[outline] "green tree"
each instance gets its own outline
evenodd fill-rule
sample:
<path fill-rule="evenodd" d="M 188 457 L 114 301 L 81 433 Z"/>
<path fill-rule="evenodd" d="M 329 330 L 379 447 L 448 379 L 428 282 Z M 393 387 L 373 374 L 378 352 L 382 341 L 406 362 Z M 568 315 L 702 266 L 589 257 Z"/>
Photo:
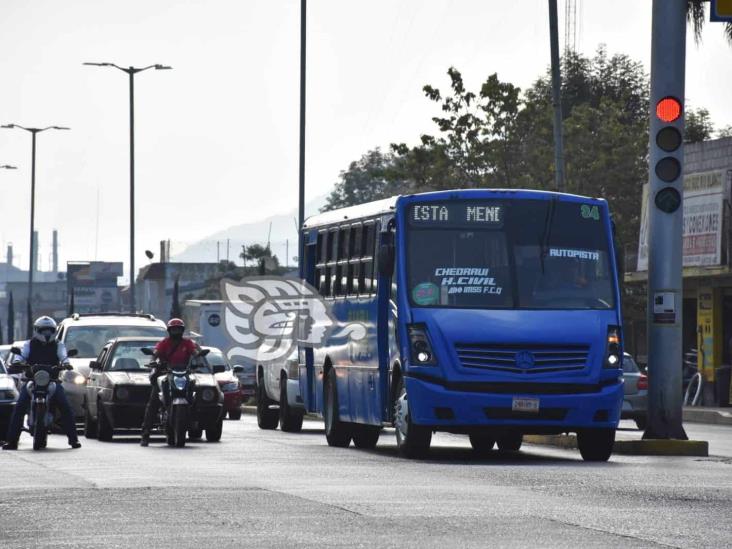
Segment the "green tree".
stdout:
<path fill-rule="evenodd" d="M 692 27 L 694 34 L 695 41 L 699 43 L 701 42 L 702 32 L 707 19 L 707 16 L 705 12 L 705 6 L 710 0 L 688 0 L 687 7 L 687 21 Z M 724 33 L 728 41 L 732 45 L 732 23 L 726 23 L 724 26 Z"/>
<path fill-rule="evenodd" d="M 695 110 L 691 109 L 687 110 L 684 121 L 684 141 L 688 143 L 693 143 L 700 142 L 711 139 L 714 132 L 714 127 L 708 110 L 704 108 L 700 108 Z"/>
<path fill-rule="evenodd" d="M 328 197 L 322 211 L 326 211 L 352 205 L 359 204 L 398 194 L 402 187 L 394 180 L 393 165 L 393 156 L 389 154 L 384 154 L 377 148 L 366 153 L 358 160 L 351 163 L 347 169 L 341 172 L 333 190 Z"/>

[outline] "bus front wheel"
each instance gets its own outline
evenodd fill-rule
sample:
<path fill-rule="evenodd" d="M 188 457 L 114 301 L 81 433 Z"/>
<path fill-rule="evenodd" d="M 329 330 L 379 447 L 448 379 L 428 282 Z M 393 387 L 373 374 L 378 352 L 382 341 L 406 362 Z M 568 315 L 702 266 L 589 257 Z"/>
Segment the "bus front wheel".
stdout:
<path fill-rule="evenodd" d="M 429 450 L 432 435 L 432 431 L 430 427 L 412 423 L 411 417 L 409 411 L 408 399 L 404 379 L 400 378 L 395 405 L 395 427 L 398 451 L 403 457 L 412 458 L 421 458 L 425 456 Z"/>
<path fill-rule="evenodd" d="M 348 423 L 341 421 L 339 414 L 339 409 L 336 378 L 335 370 L 331 369 L 326 373 L 324 397 L 324 418 L 326 438 L 329 446 L 346 448 L 350 445 L 352 434 L 350 426 Z"/>
<path fill-rule="evenodd" d="M 600 462 L 607 461 L 611 456 L 615 438 L 615 429 L 590 429 L 585 431 L 581 431 L 577 433 L 577 444 L 582 457 L 586 461 Z"/>

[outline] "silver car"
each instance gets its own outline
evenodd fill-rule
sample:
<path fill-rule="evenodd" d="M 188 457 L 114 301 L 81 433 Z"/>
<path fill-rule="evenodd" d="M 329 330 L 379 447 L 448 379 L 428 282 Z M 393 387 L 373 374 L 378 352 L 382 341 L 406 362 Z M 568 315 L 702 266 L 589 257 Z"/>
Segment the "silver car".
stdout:
<path fill-rule="evenodd" d="M 636 362 L 630 354 L 624 352 L 623 365 L 624 393 L 624 397 L 621 414 L 622 419 L 634 419 L 639 430 L 643 430 L 646 428 L 647 416 L 647 398 L 648 380 L 646 374 L 642 373 Z"/>

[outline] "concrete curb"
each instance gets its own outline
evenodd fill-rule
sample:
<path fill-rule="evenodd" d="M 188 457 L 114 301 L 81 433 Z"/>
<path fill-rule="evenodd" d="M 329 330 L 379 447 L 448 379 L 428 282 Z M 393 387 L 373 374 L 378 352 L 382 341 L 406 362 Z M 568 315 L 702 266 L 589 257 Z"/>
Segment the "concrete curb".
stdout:
<path fill-rule="evenodd" d="M 698 423 L 720 425 L 727 425 L 732 426 L 732 408 L 729 412 L 715 409 L 709 409 L 689 407 L 685 407 L 683 410 L 683 422 Z"/>
<path fill-rule="evenodd" d="M 661 440 L 621 439 L 614 442 L 613 454 L 626 455 L 678 456 L 709 457 L 708 441 L 685 440 Z M 567 449 L 577 449 L 576 435 L 524 435 L 524 442 L 532 444 L 551 446 Z"/>

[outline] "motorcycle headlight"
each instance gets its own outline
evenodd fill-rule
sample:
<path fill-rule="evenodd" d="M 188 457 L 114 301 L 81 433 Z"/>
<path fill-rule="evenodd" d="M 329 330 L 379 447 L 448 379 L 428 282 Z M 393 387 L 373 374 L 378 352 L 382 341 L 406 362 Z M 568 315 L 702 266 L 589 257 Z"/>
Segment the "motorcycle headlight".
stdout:
<path fill-rule="evenodd" d="M 38 388 L 47 386 L 50 382 L 50 374 L 44 370 L 40 370 L 34 374 L 33 381 Z"/>
<path fill-rule="evenodd" d="M 230 392 L 235 391 L 239 389 L 239 384 L 236 382 L 230 382 L 223 384 L 221 387 L 222 391 L 226 392 Z"/>
<path fill-rule="evenodd" d="M 123 401 L 128 400 L 130 396 L 129 390 L 125 387 L 120 386 L 116 388 L 116 390 L 115 394 L 117 399 Z"/>
<path fill-rule="evenodd" d="M 175 377 L 174 380 L 174 384 L 177 390 L 184 390 L 186 387 L 187 382 L 185 378 L 183 377 Z"/>
<path fill-rule="evenodd" d="M 206 388 L 201 391 L 201 399 L 205 402 L 209 402 L 213 401 L 216 395 L 215 390 L 212 388 Z"/>

